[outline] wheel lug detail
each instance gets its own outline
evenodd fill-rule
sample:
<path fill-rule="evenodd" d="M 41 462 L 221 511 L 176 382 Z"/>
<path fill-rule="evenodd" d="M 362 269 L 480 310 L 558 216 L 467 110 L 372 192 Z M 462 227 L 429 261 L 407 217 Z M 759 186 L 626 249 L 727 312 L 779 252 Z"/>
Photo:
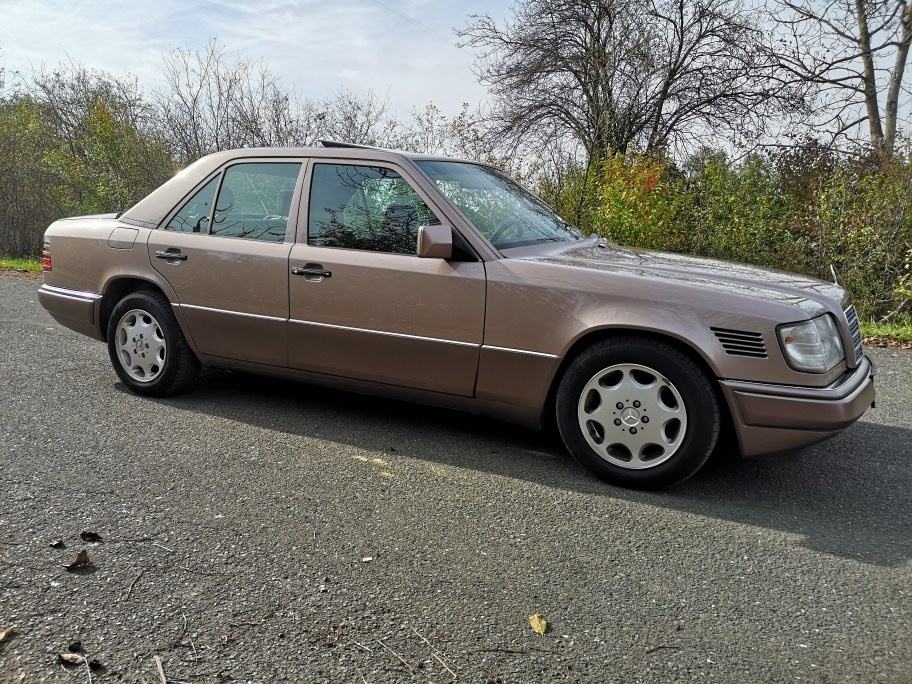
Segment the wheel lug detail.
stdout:
<path fill-rule="evenodd" d="M 617 402 L 616 407 L 618 410 L 623 409 L 624 406 L 622 402 Z"/>
<path fill-rule="evenodd" d="M 641 405 L 640 401 L 636 400 L 632 403 L 635 408 L 639 408 Z"/>
<path fill-rule="evenodd" d="M 649 422 L 649 420 L 648 416 L 644 416 L 641 418 L 641 422 L 645 423 L 644 424 Z"/>
<path fill-rule="evenodd" d="M 637 434 L 637 428 L 633 427 L 632 426 L 629 430 L 630 434 Z"/>
<path fill-rule="evenodd" d="M 620 426 L 622 422 L 620 419 L 616 419 L 615 418 L 614 423 L 616 426 Z"/>

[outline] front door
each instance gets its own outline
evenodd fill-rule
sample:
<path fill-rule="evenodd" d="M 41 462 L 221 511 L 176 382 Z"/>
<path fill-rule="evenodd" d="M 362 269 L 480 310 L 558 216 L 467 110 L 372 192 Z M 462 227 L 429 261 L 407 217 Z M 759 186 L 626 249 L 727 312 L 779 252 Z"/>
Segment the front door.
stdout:
<path fill-rule="evenodd" d="M 169 220 L 164 229 L 151 232 L 148 245 L 151 263 L 168 281 L 177 295 L 183 320 L 199 354 L 282 366 L 287 365 L 288 259 L 294 234 L 294 219 L 289 231 L 289 220 L 302 164 L 298 162 L 246 161 L 229 166 L 202 186 Z"/>
<path fill-rule="evenodd" d="M 461 261 L 416 257 L 417 227 L 439 223 L 426 198 L 422 197 L 399 171 L 389 166 L 341 161 L 313 163 L 307 175 L 308 207 L 303 212 L 297 243 L 290 252 L 290 283 L 289 360 L 291 367 L 387 384 L 466 396 L 473 394 L 484 321 L 485 275 L 483 263 L 467 255 Z"/>

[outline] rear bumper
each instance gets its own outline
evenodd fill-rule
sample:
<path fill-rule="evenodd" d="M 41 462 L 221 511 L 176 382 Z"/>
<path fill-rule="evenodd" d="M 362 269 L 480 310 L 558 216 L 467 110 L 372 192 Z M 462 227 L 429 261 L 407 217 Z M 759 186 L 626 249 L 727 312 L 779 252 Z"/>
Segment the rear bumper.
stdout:
<path fill-rule="evenodd" d="M 875 397 L 873 364 L 865 356 L 857 369 L 826 388 L 809 388 L 725 380 L 720 383 L 732 414 L 742 453 L 749 456 L 781 451 L 806 445 L 826 438 L 852 424 L 873 404 Z"/>
<path fill-rule="evenodd" d="M 73 330 L 95 338 L 99 337 L 97 322 L 98 318 L 98 305 L 102 297 L 100 294 L 64 288 L 44 284 L 39 288 L 38 295 L 40 303 L 57 322 Z"/>

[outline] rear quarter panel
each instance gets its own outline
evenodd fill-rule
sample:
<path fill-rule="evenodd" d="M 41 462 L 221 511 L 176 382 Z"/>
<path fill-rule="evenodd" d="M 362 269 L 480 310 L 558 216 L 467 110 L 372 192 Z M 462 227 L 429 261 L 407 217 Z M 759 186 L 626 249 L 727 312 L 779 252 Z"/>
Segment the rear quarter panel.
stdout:
<path fill-rule="evenodd" d="M 176 301 L 176 297 L 165 279 L 151 267 L 146 246 L 151 230 L 125 224 L 109 218 L 77 218 L 57 221 L 46 230 L 45 239 L 49 244 L 53 262 L 53 270 L 44 273 L 44 282 L 51 286 L 105 295 L 119 278 L 132 278 L 147 281 L 161 290 L 170 301 Z M 99 339 L 104 339 L 103 321 L 101 317 L 103 301 L 99 299 L 94 310 L 91 335 Z"/>

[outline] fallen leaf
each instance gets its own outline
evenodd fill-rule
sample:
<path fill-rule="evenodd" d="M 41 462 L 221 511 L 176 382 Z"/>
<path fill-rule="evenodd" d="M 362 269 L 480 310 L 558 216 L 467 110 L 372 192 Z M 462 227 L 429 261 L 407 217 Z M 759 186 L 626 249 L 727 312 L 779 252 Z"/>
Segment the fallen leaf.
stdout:
<path fill-rule="evenodd" d="M 65 543 L 61 540 L 55 540 L 49 544 L 50 547 L 56 549 L 65 549 L 66 547 Z"/>
<path fill-rule="evenodd" d="M 100 535 L 94 532 L 90 531 L 84 531 L 80 534 L 80 538 L 84 541 L 89 542 L 101 542 L 103 541 Z"/>
<path fill-rule="evenodd" d="M 66 652 L 64 653 L 58 653 L 58 657 L 61 662 L 70 665 L 82 665 L 87 664 L 91 670 L 99 670 L 104 666 L 96 659 L 89 660 L 83 655 L 75 653 Z"/>
<path fill-rule="evenodd" d="M 87 550 L 83 549 L 77 555 L 73 561 L 69 564 L 64 566 L 67 571 L 74 571 L 91 564 L 91 561 Z"/>
<path fill-rule="evenodd" d="M 539 635 L 545 635 L 549 627 L 549 622 L 540 614 L 536 613 L 529 616 L 529 623 L 532 630 Z"/>
<path fill-rule="evenodd" d="M 0 643 L 4 642 L 11 638 L 15 633 L 15 629 L 12 626 L 4 628 L 0 631 Z"/>

